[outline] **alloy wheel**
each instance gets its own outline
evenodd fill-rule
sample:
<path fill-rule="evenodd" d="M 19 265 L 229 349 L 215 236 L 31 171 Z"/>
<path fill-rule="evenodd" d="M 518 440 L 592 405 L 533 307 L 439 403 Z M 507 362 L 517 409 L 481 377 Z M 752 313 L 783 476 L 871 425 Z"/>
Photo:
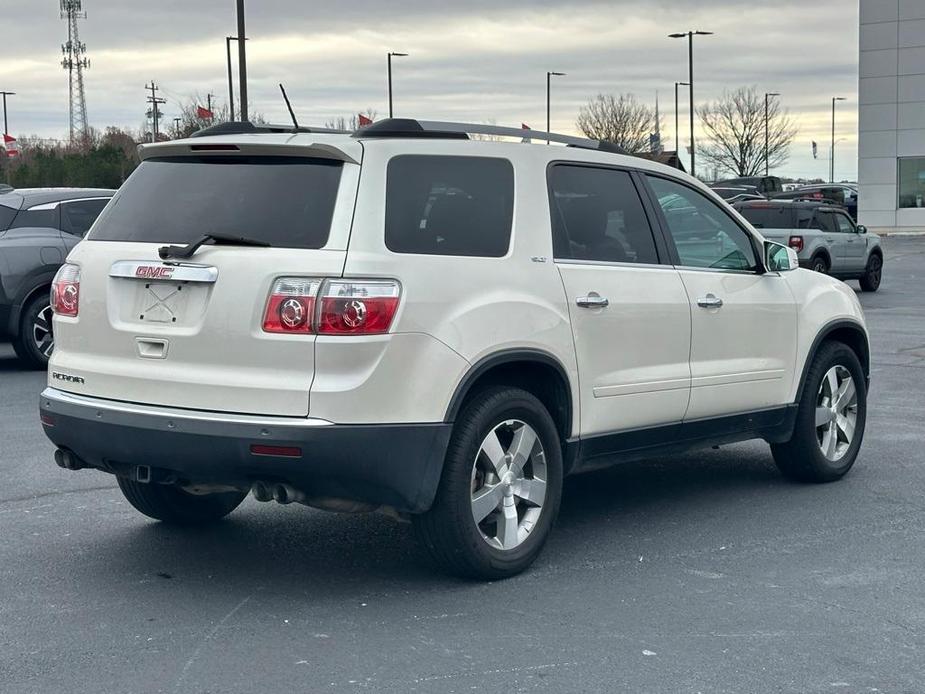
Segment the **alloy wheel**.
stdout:
<path fill-rule="evenodd" d="M 816 436 L 821 451 L 827 460 L 834 462 L 842 458 L 850 447 L 854 437 L 857 420 L 858 406 L 856 387 L 850 372 L 844 366 L 836 365 L 828 370 L 823 378 L 818 391 L 815 416 Z"/>
<path fill-rule="evenodd" d="M 53 313 L 50 305 L 42 308 L 37 315 L 32 325 L 32 338 L 37 351 L 47 359 L 49 358 L 54 346 L 54 341 L 52 317 Z"/>
<path fill-rule="evenodd" d="M 879 286 L 881 280 L 882 268 L 882 262 L 878 256 L 874 255 L 869 262 L 868 279 L 871 285 L 875 287 Z"/>
<path fill-rule="evenodd" d="M 544 449 L 535 430 L 529 424 L 512 418 L 497 425 L 485 436 L 473 463 L 471 482 L 471 506 L 473 518 L 483 539 L 495 549 L 510 550 L 522 545 L 536 526 L 542 513 L 547 491 L 547 467 Z"/>

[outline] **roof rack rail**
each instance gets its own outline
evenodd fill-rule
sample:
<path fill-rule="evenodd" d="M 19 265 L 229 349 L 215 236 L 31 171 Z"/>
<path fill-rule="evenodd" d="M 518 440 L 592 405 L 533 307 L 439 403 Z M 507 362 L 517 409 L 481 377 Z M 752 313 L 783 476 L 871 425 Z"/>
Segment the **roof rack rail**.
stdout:
<path fill-rule="evenodd" d="M 297 128 L 289 125 L 257 124 L 247 121 L 233 121 L 218 124 L 205 128 L 193 133 L 190 137 L 202 137 L 220 135 L 251 134 L 264 133 L 322 133 L 345 134 L 351 131 L 312 126 L 308 127 L 301 126 Z"/>
<path fill-rule="evenodd" d="M 536 130 L 492 125 L 456 122 L 426 121 L 393 118 L 383 120 L 356 130 L 352 136 L 358 138 L 418 138 L 467 139 L 470 134 L 489 135 L 525 139 L 547 140 L 578 148 L 596 150 L 619 154 L 628 154 L 624 149 L 610 142 Z"/>

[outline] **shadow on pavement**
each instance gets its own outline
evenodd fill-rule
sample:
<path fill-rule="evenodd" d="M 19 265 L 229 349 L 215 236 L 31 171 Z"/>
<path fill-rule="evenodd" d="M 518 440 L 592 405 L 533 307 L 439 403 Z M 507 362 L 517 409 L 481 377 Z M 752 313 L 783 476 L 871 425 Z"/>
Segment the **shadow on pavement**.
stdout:
<path fill-rule="evenodd" d="M 310 590 L 312 595 L 337 597 L 362 591 L 429 590 L 466 587 L 467 583 L 444 577 L 433 570 L 414 541 L 411 527 L 378 515 L 341 515 L 314 511 L 298 506 L 258 505 L 251 500 L 223 522 L 207 528 L 179 529 L 142 519 L 128 506 L 113 519 L 125 527 L 110 528 L 83 551 L 77 579 L 93 585 L 103 574 L 134 582 L 141 578 L 209 585 L 211 590 L 242 590 L 249 586 L 289 594 Z M 702 513 L 724 512 L 729 506 L 756 503 L 774 505 L 777 496 L 793 492 L 773 468 L 766 446 L 755 446 L 687 455 L 674 460 L 632 463 L 567 479 L 558 526 L 536 565 L 537 572 L 550 565 L 568 565 L 593 560 L 593 554 L 615 559 L 639 541 L 639 535 L 674 531 Z"/>

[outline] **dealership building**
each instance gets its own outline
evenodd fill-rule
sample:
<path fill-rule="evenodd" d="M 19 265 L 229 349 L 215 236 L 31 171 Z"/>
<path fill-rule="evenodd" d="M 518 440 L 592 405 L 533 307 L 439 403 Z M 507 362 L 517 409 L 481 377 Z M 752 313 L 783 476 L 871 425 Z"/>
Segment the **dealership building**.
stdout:
<path fill-rule="evenodd" d="M 859 192 L 859 221 L 875 231 L 925 230 L 925 0 L 860 0 L 859 115 L 858 170 Z"/>

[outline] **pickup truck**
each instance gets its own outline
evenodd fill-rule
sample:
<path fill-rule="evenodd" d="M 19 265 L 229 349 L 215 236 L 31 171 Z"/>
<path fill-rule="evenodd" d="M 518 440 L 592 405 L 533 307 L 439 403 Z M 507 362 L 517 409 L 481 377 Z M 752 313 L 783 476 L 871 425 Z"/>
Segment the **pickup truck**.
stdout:
<path fill-rule="evenodd" d="M 797 251 L 801 266 L 845 280 L 857 278 L 863 291 L 877 291 L 882 279 L 883 255 L 880 238 L 868 232 L 865 226 L 856 224 L 845 209 L 834 205 L 817 202 L 774 199 L 765 201 L 745 201 L 734 204 L 735 209 L 749 221 L 766 239 L 789 246 Z"/>

